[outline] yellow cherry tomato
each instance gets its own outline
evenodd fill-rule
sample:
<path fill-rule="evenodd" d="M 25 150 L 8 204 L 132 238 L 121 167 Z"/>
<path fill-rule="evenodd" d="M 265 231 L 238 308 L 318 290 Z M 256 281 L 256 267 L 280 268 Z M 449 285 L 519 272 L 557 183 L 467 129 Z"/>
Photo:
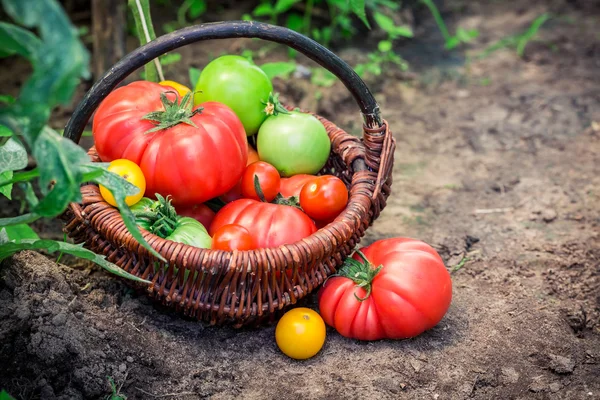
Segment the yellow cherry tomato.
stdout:
<path fill-rule="evenodd" d="M 284 314 L 277 324 L 275 334 L 277 344 L 280 350 L 286 355 L 292 358 L 301 360 L 310 358 L 317 354 L 323 346 L 326 336 L 326 328 L 323 320 L 317 312 L 311 309 L 303 307 L 299 307 L 291 310 Z"/>
<path fill-rule="evenodd" d="M 165 86 L 169 86 L 174 89 L 178 92 L 179 96 L 183 97 L 186 94 L 191 91 L 189 88 L 177 82 L 169 80 L 167 80 L 159 82 L 159 84 Z"/>
<path fill-rule="evenodd" d="M 126 204 L 130 206 L 139 202 L 144 195 L 146 188 L 146 181 L 143 173 L 140 167 L 132 161 L 125 159 L 118 159 L 111 162 L 108 167 L 107 170 L 122 176 L 126 180 L 139 188 L 139 192 L 134 195 L 127 196 L 125 200 Z M 113 195 L 106 187 L 100 185 L 100 192 L 104 200 L 111 205 L 116 207 L 117 205 Z"/>

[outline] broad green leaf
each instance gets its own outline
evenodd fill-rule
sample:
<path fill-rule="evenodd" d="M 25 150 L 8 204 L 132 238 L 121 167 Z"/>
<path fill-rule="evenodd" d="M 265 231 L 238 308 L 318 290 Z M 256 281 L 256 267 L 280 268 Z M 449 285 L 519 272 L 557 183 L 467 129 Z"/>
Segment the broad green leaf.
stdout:
<path fill-rule="evenodd" d="M 271 80 L 275 77 L 280 77 L 287 78 L 291 73 L 295 71 L 296 67 L 296 62 L 275 62 L 271 63 L 266 63 L 260 66 L 260 67 Z"/>
<path fill-rule="evenodd" d="M 271 4 L 267 3 L 264 3 L 259 5 L 252 11 L 252 13 L 255 17 L 267 16 L 271 15 L 274 11 L 274 9 Z"/>
<path fill-rule="evenodd" d="M 378 50 L 383 53 L 388 52 L 392 49 L 392 42 L 387 40 L 383 40 L 378 43 Z"/>
<path fill-rule="evenodd" d="M 33 240 L 39 239 L 39 237 L 35 231 L 27 224 L 16 224 L 18 225 L 13 225 L 2 228 L 4 230 L 5 230 L 9 241 L 13 241 L 18 242 L 24 239 L 28 239 Z"/>
<path fill-rule="evenodd" d="M 393 19 L 377 11 L 373 13 L 373 17 L 380 28 L 389 33 L 390 33 L 394 30 L 395 26 Z"/>
<path fill-rule="evenodd" d="M 298 32 L 302 32 L 303 30 L 304 23 L 303 19 L 301 15 L 297 13 L 292 13 L 287 16 L 286 26 L 287 28 Z"/>
<path fill-rule="evenodd" d="M 72 255 L 81 258 L 89 260 L 97 264 L 109 272 L 121 277 L 135 281 L 147 284 L 151 282 L 142 279 L 125 271 L 116 265 L 107 261 L 104 256 L 99 255 L 79 245 L 51 240 L 40 240 L 24 239 L 17 243 L 13 242 L 4 243 L 0 245 L 0 260 L 8 257 L 22 250 L 44 250 L 53 253 L 58 251 Z"/>
<path fill-rule="evenodd" d="M 13 184 L 11 183 L 12 184 L 8 184 L 0 186 L 0 194 L 4 195 L 6 197 L 10 200 L 12 199 L 11 193 L 12 193 Z M 0 173 L 0 182 L 8 180 L 11 180 L 13 177 L 13 170 L 12 172 L 11 170 Z"/>
<path fill-rule="evenodd" d="M 139 189 L 125 180 L 120 176 L 114 173 L 104 170 L 104 173 L 100 176 L 93 180 L 97 183 L 101 184 L 111 191 L 117 204 L 121 215 L 126 226 L 131 234 L 139 243 L 156 257 L 163 261 L 165 261 L 163 257 L 147 243 L 140 232 L 135 220 L 135 217 L 130 209 L 125 202 L 125 198 L 130 195 L 136 194 Z M 90 172 L 95 168 L 100 168 L 90 164 L 86 166 Z"/>
<path fill-rule="evenodd" d="M 292 6 L 300 1 L 301 0 L 278 0 L 274 8 L 275 8 L 275 12 L 276 14 L 280 14 L 284 13 L 289 10 Z"/>
<path fill-rule="evenodd" d="M 9 137 L 13 135 L 13 132 L 7 127 L 3 125 L 0 125 L 0 137 Z"/>
<path fill-rule="evenodd" d="M 83 149 L 71 141 L 61 136 L 51 129 L 46 127 L 40 135 L 33 148 L 33 155 L 40 166 L 40 179 L 39 183 L 41 192 L 45 195 L 36 208 L 35 212 L 45 217 L 53 217 L 62 213 L 72 201 L 80 201 L 81 197 L 79 188 L 83 175 L 79 165 L 89 162 L 89 157 Z"/>
<path fill-rule="evenodd" d="M 189 70 L 189 77 L 191 85 L 193 91 L 200 77 L 201 71 L 200 69 L 194 67 L 190 67 Z"/>
<path fill-rule="evenodd" d="M 188 14 L 191 19 L 193 19 L 197 18 L 206 12 L 207 8 L 207 5 L 206 0 L 192 0 L 192 1 L 188 10 Z"/>
<path fill-rule="evenodd" d="M 371 28 L 368 20 L 366 15 L 365 4 L 365 0 L 349 0 L 349 3 L 351 11 L 370 29 Z"/>
<path fill-rule="evenodd" d="M 415 35 L 414 34 L 412 30 L 409 26 L 396 26 L 393 31 L 392 34 L 393 37 L 396 38 L 400 36 L 404 37 L 411 38 Z"/>
<path fill-rule="evenodd" d="M 14 217 L 0 218 L 0 227 L 4 227 L 13 225 L 24 224 L 29 224 L 39 219 L 41 216 L 34 213 L 29 213 Z"/>
<path fill-rule="evenodd" d="M 26 167 L 28 162 L 28 158 L 27 153 L 22 144 L 17 141 L 14 137 L 10 137 L 4 145 L 0 146 L 0 173 L 7 171 L 13 171 L 22 169 Z"/>
<path fill-rule="evenodd" d="M 8 55 L 14 55 L 16 54 L 26 58 L 33 63 L 37 61 L 36 58 L 43 44 L 41 40 L 29 31 L 20 27 L 4 22 L 0 22 L 0 41 L 3 54 Z"/>

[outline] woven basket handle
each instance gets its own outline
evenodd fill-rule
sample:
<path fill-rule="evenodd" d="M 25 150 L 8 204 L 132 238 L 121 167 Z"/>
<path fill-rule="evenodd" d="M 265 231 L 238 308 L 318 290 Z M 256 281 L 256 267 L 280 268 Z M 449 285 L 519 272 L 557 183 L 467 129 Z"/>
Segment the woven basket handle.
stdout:
<path fill-rule="evenodd" d="M 297 50 L 327 69 L 339 78 L 352 94 L 360 108 L 364 119 L 364 142 L 366 149 L 366 167 L 379 172 L 374 197 L 379 192 L 380 186 L 387 178 L 390 169 L 393 150 L 393 140 L 387 126 L 381 118 L 379 106 L 365 83 L 349 65 L 325 47 L 303 35 L 286 28 L 263 23 L 244 21 L 229 21 L 190 26 L 162 36 L 133 51 L 120 60 L 101 77 L 86 94 L 75 110 L 65 129 L 64 136 L 78 143 L 89 119 L 104 98 L 121 82 L 130 74 L 155 58 L 180 47 L 203 40 L 236 38 L 257 38 L 286 45 Z M 355 170 L 365 169 L 365 162 L 356 159 Z"/>

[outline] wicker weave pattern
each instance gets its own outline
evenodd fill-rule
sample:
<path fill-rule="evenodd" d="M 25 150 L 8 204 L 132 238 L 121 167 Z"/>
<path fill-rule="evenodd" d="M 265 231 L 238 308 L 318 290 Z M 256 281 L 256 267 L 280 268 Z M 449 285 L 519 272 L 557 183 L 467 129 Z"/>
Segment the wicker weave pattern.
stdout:
<path fill-rule="evenodd" d="M 364 234 L 365 230 L 381 212 L 390 193 L 391 173 L 395 143 L 386 123 L 379 129 L 364 129 L 363 139 L 349 135 L 329 121 L 317 116 L 325 126 L 332 143 L 332 153 L 321 173 L 333 173 L 342 179 L 350 189 L 349 203 L 345 211 L 331 224 L 299 242 L 275 248 L 228 252 L 202 249 L 166 240 L 142 230 L 145 240 L 166 259 L 167 264 L 157 260 L 138 244 L 128 232 L 118 211 L 103 201 L 97 185 L 84 185 L 81 189 L 83 199 L 81 204 L 72 204 L 63 217 L 66 222 L 64 230 L 76 242 L 100 254 L 129 272 L 152 282 L 146 288 L 150 296 L 186 315 L 215 324 L 231 324 L 236 327 L 274 320 L 286 306 L 294 304 L 321 285 L 328 276 L 335 272 Z M 364 159 L 369 170 L 353 171 L 352 164 L 357 159 Z M 92 161 L 99 161 L 93 146 L 89 152 Z"/>

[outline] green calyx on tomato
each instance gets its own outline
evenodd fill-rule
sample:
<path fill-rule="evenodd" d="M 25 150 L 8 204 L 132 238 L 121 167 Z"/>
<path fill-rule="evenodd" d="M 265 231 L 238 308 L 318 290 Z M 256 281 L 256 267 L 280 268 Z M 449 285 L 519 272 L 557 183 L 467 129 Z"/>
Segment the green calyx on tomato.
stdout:
<path fill-rule="evenodd" d="M 205 227 L 194 218 L 179 216 L 171 203 L 170 199 L 166 199 L 159 194 L 156 194 L 158 200 L 154 201 L 145 197 L 135 206 L 131 208 L 137 222 L 141 227 L 158 236 L 165 239 L 201 248 L 210 248 L 212 240 Z"/>
<path fill-rule="evenodd" d="M 373 280 L 383 267 L 383 265 L 379 265 L 376 269 L 359 249 L 355 252 L 362 258 L 362 262 L 350 257 L 346 259 L 338 273 L 331 276 L 339 276 L 348 278 L 354 282 L 357 288 L 358 287 L 364 288 L 366 292 L 365 296 L 361 298 L 354 293 L 356 299 L 361 302 L 367 299 L 371 293 Z"/>
<path fill-rule="evenodd" d="M 161 101 L 164 107 L 164 111 L 157 111 L 151 112 L 142 117 L 142 119 L 151 121 L 156 126 L 145 133 L 149 133 L 170 128 L 179 124 L 180 123 L 184 123 L 197 128 L 197 126 L 191 119 L 193 116 L 202 112 L 203 108 L 199 107 L 193 110 L 192 93 L 190 92 L 186 93 L 180 101 L 177 92 L 168 92 L 169 93 L 175 93 L 175 98 L 172 102 L 167 98 L 166 93 L 161 93 L 160 96 Z"/>
<path fill-rule="evenodd" d="M 198 105 L 203 102 L 212 101 L 223 103 L 232 109 L 241 121 L 248 136 L 256 134 L 266 117 L 263 111 L 263 101 L 268 98 L 273 89 L 272 83 L 264 71 L 246 58 L 235 55 L 224 55 L 210 62 L 202 71 L 195 88 L 194 104 Z"/>
<path fill-rule="evenodd" d="M 329 157 L 331 149 L 331 143 L 324 125 L 315 117 L 309 114 L 298 111 L 288 111 L 278 102 L 278 96 L 271 93 L 264 111 L 265 114 L 272 113 L 260 126 L 257 137 L 257 149 L 260 159 L 274 166 L 280 173 L 282 177 L 288 177 L 299 174 L 315 174 L 322 169 Z"/>

